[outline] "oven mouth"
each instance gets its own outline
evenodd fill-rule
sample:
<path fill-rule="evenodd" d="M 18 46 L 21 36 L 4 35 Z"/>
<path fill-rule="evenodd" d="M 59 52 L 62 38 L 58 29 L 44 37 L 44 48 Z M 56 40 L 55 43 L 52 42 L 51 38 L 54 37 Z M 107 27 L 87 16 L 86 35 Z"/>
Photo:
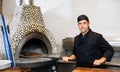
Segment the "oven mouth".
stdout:
<path fill-rule="evenodd" d="M 36 38 L 32 38 L 34 39 L 31 39 L 25 43 L 22 49 L 21 50 L 20 54 L 20 58 L 37 58 L 38 56 L 38 59 L 41 55 L 48 54 L 48 51 L 45 44 L 42 40 Z"/>
<path fill-rule="evenodd" d="M 23 57 L 26 58 L 24 57 L 33 54 L 31 55 L 35 54 L 33 55 L 38 56 L 42 54 L 42 55 L 46 54 L 44 55 L 51 54 L 52 54 L 52 49 L 51 44 L 49 40 L 46 36 L 41 33 L 37 32 L 32 32 L 34 33 L 30 33 L 24 37 L 22 39 L 19 43 L 15 51 L 16 51 L 15 55 L 15 59 L 18 59 Z"/>
<path fill-rule="evenodd" d="M 35 52 L 43 53 L 48 54 L 48 51 L 45 43 L 40 39 L 36 38 L 33 38 L 31 39 L 24 44 L 22 48 L 21 53 L 25 53 L 29 51 L 34 53 Z"/>

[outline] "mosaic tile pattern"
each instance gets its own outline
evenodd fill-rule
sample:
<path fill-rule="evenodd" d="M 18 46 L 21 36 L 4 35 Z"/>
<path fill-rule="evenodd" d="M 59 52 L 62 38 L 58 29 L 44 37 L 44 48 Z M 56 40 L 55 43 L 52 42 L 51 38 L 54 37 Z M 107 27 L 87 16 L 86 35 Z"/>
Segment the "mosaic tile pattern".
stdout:
<path fill-rule="evenodd" d="M 25 5 L 21 6 L 18 6 L 20 7 L 16 8 L 14 15 L 14 17 L 12 23 L 10 25 L 10 29 L 11 35 L 10 33 L 11 41 L 11 48 L 12 46 L 14 53 L 15 51 L 15 49 L 18 44 L 23 37 L 30 33 L 35 32 L 39 32 L 45 35 L 49 40 L 52 46 L 54 55 L 56 52 L 57 54 L 56 44 L 54 39 L 52 35 L 46 27 L 45 27 L 42 15 L 39 7 L 38 7 L 31 5 Z"/>

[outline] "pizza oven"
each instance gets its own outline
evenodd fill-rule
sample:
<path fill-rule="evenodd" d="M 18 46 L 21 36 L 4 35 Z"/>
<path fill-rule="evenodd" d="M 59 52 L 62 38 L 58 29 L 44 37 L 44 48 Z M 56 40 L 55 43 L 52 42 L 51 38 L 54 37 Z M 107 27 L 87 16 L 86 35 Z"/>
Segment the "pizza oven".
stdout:
<path fill-rule="evenodd" d="M 10 35 L 11 43 L 11 47 L 14 53 L 14 56 L 17 67 L 18 66 L 31 68 L 40 67 L 54 63 L 55 63 L 55 59 L 46 57 L 44 56 L 53 55 L 57 54 L 56 44 L 54 38 L 51 33 L 46 27 L 44 23 L 44 22 L 40 8 L 41 7 L 34 6 L 33 3 L 29 3 L 29 5 L 24 4 L 20 3 L 20 4 L 21 5 L 16 7 L 13 19 L 10 25 Z M 23 0 L 21 0 L 19 1 L 24 3 Z M 29 0 L 29 2 L 34 2 L 31 0 Z M 45 57 L 42 57 L 43 56 Z"/>

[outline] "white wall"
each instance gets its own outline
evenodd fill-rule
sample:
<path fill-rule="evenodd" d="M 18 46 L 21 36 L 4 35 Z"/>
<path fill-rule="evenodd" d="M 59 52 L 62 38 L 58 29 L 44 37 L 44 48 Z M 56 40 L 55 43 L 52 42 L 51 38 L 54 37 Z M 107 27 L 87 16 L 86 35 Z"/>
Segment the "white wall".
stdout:
<path fill-rule="evenodd" d="M 47 27 L 52 33 L 58 45 L 62 46 L 62 39 L 66 37 L 73 37 L 79 34 L 79 29 L 78 31 L 76 19 L 78 15 L 82 14 L 86 14 L 89 18 L 91 23 L 91 29 L 102 34 L 108 40 L 115 40 L 120 41 L 120 22 L 120 0 L 34 0 L 36 6 L 40 6 L 42 11 L 45 23 L 45 24 Z M 15 5 L 15 1 L 9 0 L 3 0 L 4 4 L 3 6 L 3 10 L 5 15 L 12 16 L 14 11 Z"/>
<path fill-rule="evenodd" d="M 46 2 L 48 1 L 45 0 L 40 0 L 42 1 L 35 4 L 42 7 L 40 8 L 42 9 L 45 22 L 46 25 L 51 31 L 54 35 L 56 40 L 58 41 L 56 42 L 61 44 L 62 39 L 66 37 L 72 37 L 76 36 L 79 32 L 78 27 L 77 29 L 77 24 L 76 20 L 77 16 L 81 14 L 87 14 L 90 20 L 91 24 L 92 31 L 93 30 L 102 34 L 108 40 L 115 40 L 119 41 L 120 39 L 120 32 L 119 34 L 120 28 L 120 14 L 119 16 L 120 10 L 120 0 L 62 0 L 58 0 L 58 2 L 54 0 Z"/>
<path fill-rule="evenodd" d="M 3 0 L 3 8 L 2 6 L 3 10 L 3 13 L 5 17 L 6 24 L 9 24 L 12 20 L 12 18 L 14 14 L 14 12 L 16 5 L 14 0 Z"/>

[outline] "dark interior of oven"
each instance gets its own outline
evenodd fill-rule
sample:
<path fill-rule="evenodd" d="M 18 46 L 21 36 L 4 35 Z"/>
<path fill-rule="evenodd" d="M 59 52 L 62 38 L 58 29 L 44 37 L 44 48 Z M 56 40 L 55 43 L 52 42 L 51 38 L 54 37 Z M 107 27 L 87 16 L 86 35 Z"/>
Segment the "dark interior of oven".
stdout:
<path fill-rule="evenodd" d="M 20 55 L 21 58 L 24 58 L 22 57 L 26 58 L 30 57 L 28 58 L 33 57 L 39 57 L 40 55 L 44 55 L 48 54 L 48 51 L 46 46 L 44 42 L 41 40 L 37 38 L 34 38 L 26 42 L 21 50 Z"/>

